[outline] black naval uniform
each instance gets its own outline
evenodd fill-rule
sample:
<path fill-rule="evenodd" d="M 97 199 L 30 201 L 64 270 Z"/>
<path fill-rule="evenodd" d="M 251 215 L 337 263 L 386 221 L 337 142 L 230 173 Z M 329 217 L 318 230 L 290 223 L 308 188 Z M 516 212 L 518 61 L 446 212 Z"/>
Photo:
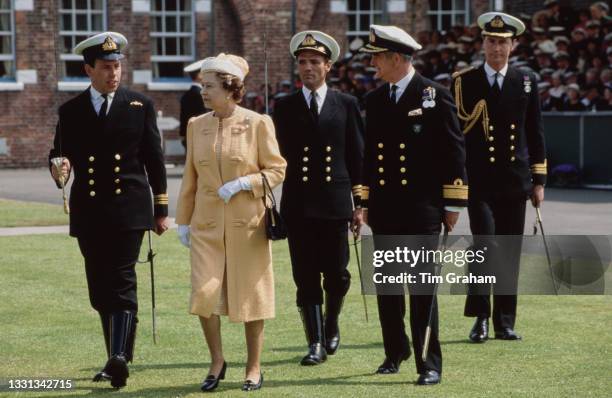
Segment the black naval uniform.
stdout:
<path fill-rule="evenodd" d="M 154 217 L 167 216 L 166 175 L 160 137 L 156 124 L 156 115 L 151 99 L 120 87 L 115 93 L 106 117 L 96 114 L 89 88 L 59 108 L 59 118 L 53 147 L 48 158 L 62 156 L 69 159 L 74 175 L 70 197 L 70 235 L 76 237 L 84 260 L 91 304 L 101 317 L 108 357 L 121 339 L 127 342 L 126 360 L 132 360 L 138 310 L 135 265 L 138 259 L 144 231 L 155 229 Z M 111 378 L 104 371 L 96 376 L 98 380 Z"/>
<path fill-rule="evenodd" d="M 192 84 L 190 88 L 181 96 L 180 103 L 180 125 L 179 134 L 183 145 L 185 148 L 185 140 L 187 125 L 190 118 L 204 114 L 206 110 L 201 94 L 201 87 L 196 84 Z"/>
<path fill-rule="evenodd" d="M 532 192 L 533 184 L 544 185 L 546 178 L 546 163 L 544 137 L 537 84 L 532 74 L 508 66 L 500 92 L 490 85 L 483 65 L 477 69 L 469 68 L 454 74 L 454 94 L 466 141 L 467 159 L 466 166 L 471 189 L 468 208 L 472 235 L 523 235 L 525 219 L 526 201 Z M 515 327 L 517 295 L 494 295 L 493 321 L 496 334 Z M 505 282 L 516 284 L 520 259 L 520 241 L 512 239 L 505 244 L 503 260 L 498 258 L 498 266 L 503 268 L 504 274 L 516 280 Z M 464 315 L 470 317 L 489 318 L 491 314 L 490 295 L 484 294 L 468 294 Z M 472 292 L 482 293 L 482 287 L 471 286 Z"/>
<path fill-rule="evenodd" d="M 385 84 L 370 93 L 366 98 L 366 140 L 362 202 L 363 207 L 368 209 L 368 223 L 373 230 L 375 247 L 380 247 L 384 244 L 379 237 L 386 235 L 432 235 L 431 248 L 436 249 L 446 206 L 466 206 L 468 189 L 464 166 L 465 156 L 463 136 L 460 131 L 454 103 L 448 90 L 436 83 L 415 73 L 396 104 L 390 99 L 391 93 L 390 84 Z M 438 333 L 437 300 L 431 295 L 410 293 L 410 320 L 417 372 L 422 375 L 429 371 L 442 372 L 442 357 Z M 378 295 L 377 300 L 386 359 L 378 373 L 394 373 L 401 362 L 410 356 L 409 339 L 405 332 L 404 318 L 405 312 L 405 299 L 402 290 L 393 295 Z M 421 358 L 431 302 L 433 306 L 432 332 L 427 360 L 423 362 Z M 433 97 L 434 105 L 428 100 Z"/>
<path fill-rule="evenodd" d="M 327 350 L 331 355 L 336 351 L 339 336 L 337 321 L 344 297 L 349 289 L 351 276 L 347 268 L 349 260 L 348 225 L 353 213 L 353 204 L 359 208 L 360 202 L 363 153 L 363 128 L 356 98 L 352 96 L 328 89 L 320 114 L 314 115 L 301 90 L 286 97 L 277 103 L 273 117 L 281 153 L 287 161 L 286 177 L 282 187 L 281 213 L 288 227 L 288 239 L 294 280 L 297 287 L 297 305 L 301 310 L 310 345 L 317 339 L 325 345 L 325 336 L 318 336 L 322 317 L 323 290 L 326 294 L 326 310 L 325 329 L 327 336 Z M 323 276 L 323 289 L 321 287 L 321 272 Z"/>

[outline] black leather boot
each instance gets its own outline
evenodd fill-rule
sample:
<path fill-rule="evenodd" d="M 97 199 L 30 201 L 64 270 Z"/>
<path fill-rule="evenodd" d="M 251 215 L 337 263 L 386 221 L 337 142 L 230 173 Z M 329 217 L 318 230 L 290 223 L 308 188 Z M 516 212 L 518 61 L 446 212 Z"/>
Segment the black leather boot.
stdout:
<path fill-rule="evenodd" d="M 340 338 L 338 319 L 343 305 L 344 297 L 340 297 L 331 295 L 326 295 L 325 308 L 325 330 L 326 342 L 325 347 L 328 355 L 334 355 L 339 346 Z"/>
<path fill-rule="evenodd" d="M 127 362 L 133 362 L 133 357 L 135 342 L 137 327 L 137 325 L 139 321 L 137 317 L 135 315 L 134 320 L 132 323 L 132 327 L 128 339 L 126 351 L 126 358 Z"/>
<path fill-rule="evenodd" d="M 327 355 L 325 347 L 325 337 L 324 333 L 322 309 L 321 305 L 310 305 L 299 308 L 302 319 L 309 348 L 308 354 L 301 360 L 301 365 L 306 366 L 319 365 L 327 359 Z"/>
<path fill-rule="evenodd" d="M 129 372 L 127 364 L 128 345 L 135 321 L 135 313 L 128 311 L 122 311 L 120 312 L 112 313 L 110 317 L 110 357 L 105 367 L 105 372 L 111 376 L 111 385 L 118 389 L 124 387 L 129 376 Z"/>
<path fill-rule="evenodd" d="M 106 350 L 106 359 L 110 358 L 110 315 L 105 313 L 99 312 L 104 338 Z M 110 375 L 106 371 L 106 367 L 105 367 L 92 378 L 92 382 L 108 381 L 111 379 Z"/>

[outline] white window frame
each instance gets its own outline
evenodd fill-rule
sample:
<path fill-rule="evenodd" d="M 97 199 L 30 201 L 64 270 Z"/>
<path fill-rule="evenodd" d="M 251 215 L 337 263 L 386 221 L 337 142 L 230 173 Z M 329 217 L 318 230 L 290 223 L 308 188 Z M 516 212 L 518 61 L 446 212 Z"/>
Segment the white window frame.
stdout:
<path fill-rule="evenodd" d="M 427 12 L 427 17 L 436 16 L 436 21 L 435 26 L 430 27 L 433 30 L 445 30 L 442 26 L 442 20 L 443 16 L 450 15 L 451 17 L 450 25 L 447 29 L 451 27 L 456 25 L 456 16 L 464 16 L 464 25 L 467 26 L 469 25 L 470 17 L 470 10 L 471 2 L 468 0 L 464 0 L 464 8 L 460 9 L 456 8 L 455 4 L 456 0 L 452 0 L 452 5 L 450 10 L 442 10 L 442 0 L 437 0 L 437 9 L 433 10 L 429 9 Z"/>
<path fill-rule="evenodd" d="M 0 82 L 5 83 L 16 82 L 16 62 L 15 39 L 15 9 L 13 0 L 9 0 L 9 9 L 2 9 L 0 13 L 10 15 L 10 30 L 6 31 L 0 31 L 0 36 L 10 36 L 10 43 L 11 49 L 10 53 L 6 54 L 0 54 L 0 61 L 12 61 L 12 67 L 10 71 L 8 71 L 8 77 L 0 77 Z"/>
<path fill-rule="evenodd" d="M 375 15 L 383 16 L 385 12 L 384 9 L 386 5 L 386 1 L 380 0 L 380 9 L 373 9 L 373 3 L 377 0 L 370 0 L 370 7 L 366 10 L 362 10 L 360 5 L 360 1 L 356 0 L 356 10 L 349 10 L 348 0 L 346 7 L 346 14 L 349 19 L 355 19 L 355 30 L 347 30 L 346 34 L 347 36 L 362 37 L 369 35 L 369 25 L 374 23 L 374 19 Z M 368 26 L 362 27 L 361 24 L 361 15 L 368 15 L 370 23 Z M 350 21 L 349 24 L 350 27 Z"/>
<path fill-rule="evenodd" d="M 87 9 L 76 9 L 76 0 L 71 0 L 72 8 L 68 9 L 62 9 L 63 2 L 59 0 L 58 16 L 57 20 L 59 35 L 59 42 L 55 45 L 60 46 L 64 37 L 86 36 L 87 37 L 103 32 L 107 30 L 107 0 L 102 0 L 102 11 L 94 11 L 91 6 L 93 0 L 87 0 Z M 89 81 L 88 77 L 67 77 L 65 74 L 65 61 L 83 61 L 83 56 L 72 53 L 72 48 L 70 53 L 61 53 L 59 57 L 61 62 L 63 63 L 61 81 L 64 82 L 78 82 Z M 76 30 L 76 15 L 87 15 L 88 30 Z M 102 30 L 93 30 L 91 25 L 92 15 L 102 15 Z M 61 30 L 61 18 L 66 14 L 71 15 L 71 22 L 72 30 Z M 78 44 L 75 41 L 74 45 Z"/>
<path fill-rule="evenodd" d="M 195 2 L 191 0 L 191 7 L 190 11 L 180 10 L 169 11 L 165 10 L 166 1 L 162 1 L 162 10 L 155 10 L 155 1 L 151 0 L 150 19 L 161 17 L 162 25 L 162 31 L 150 31 L 150 37 L 152 41 L 152 45 L 156 47 L 158 39 L 173 38 L 177 39 L 186 37 L 191 38 L 190 55 L 153 55 L 153 49 L 151 49 L 151 64 L 153 76 L 155 74 L 156 64 L 166 62 L 177 62 L 190 63 L 195 61 L 196 39 L 195 21 L 196 17 Z M 183 82 L 188 80 L 187 76 L 179 77 L 168 77 L 152 76 L 153 82 Z M 176 25 L 177 31 L 170 32 L 166 31 L 166 17 L 173 16 L 177 19 Z M 190 32 L 181 32 L 181 18 L 187 16 L 191 17 Z M 165 41 L 162 40 L 162 52 L 165 52 Z M 177 51 L 180 51 L 180 46 L 177 46 Z M 177 1 L 178 6 L 181 1 Z"/>

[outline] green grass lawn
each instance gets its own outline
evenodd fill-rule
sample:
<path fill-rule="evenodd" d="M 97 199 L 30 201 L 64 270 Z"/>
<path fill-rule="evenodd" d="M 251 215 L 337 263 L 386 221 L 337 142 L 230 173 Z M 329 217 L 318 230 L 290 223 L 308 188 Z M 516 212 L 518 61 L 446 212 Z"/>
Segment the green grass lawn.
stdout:
<path fill-rule="evenodd" d="M 69 221 L 68 215 L 64 214 L 62 206 L 50 204 L 18 201 L 4 199 L 0 199 L 0 227 L 21 227 L 38 226 L 61 225 L 67 225 Z"/>
<path fill-rule="evenodd" d="M 466 337 L 473 321 L 462 316 L 464 296 L 440 296 L 440 323 L 444 365 L 443 382 L 440 386 L 420 387 L 413 384 L 416 377 L 413 358 L 403 364 L 399 374 L 385 376 L 372 374 L 384 358 L 374 296 L 367 297 L 371 322 L 365 323 L 355 264 L 351 264 L 354 281 L 341 318 L 342 343 L 339 352 L 320 367 L 302 367 L 297 363 L 305 353 L 305 340 L 294 302 L 295 295 L 286 242 L 274 243 L 276 282 L 277 318 L 266 323 L 266 342 L 263 356 L 264 386 L 257 396 L 312 397 L 373 397 L 420 396 L 445 397 L 518 396 L 557 397 L 610 396 L 612 384 L 612 296 L 520 296 L 517 329 L 525 338 L 520 342 L 490 341 L 483 345 L 468 344 Z M 148 265 L 139 265 L 140 324 L 135 357 L 127 387 L 115 395 L 107 384 L 91 383 L 90 378 L 105 362 L 103 340 L 97 315 L 89 306 L 82 262 L 75 240 L 63 235 L 0 238 L 2 287 L 0 295 L 0 378 L 71 378 L 77 387 L 72 391 L 32 392 L 21 394 L 0 392 L 3 397 L 26 396 L 55 397 L 73 395 L 139 397 L 199 397 L 199 383 L 207 373 L 209 358 L 197 318 L 188 314 L 190 287 L 188 253 L 179 243 L 173 230 L 160 238 L 155 238 L 156 256 L 158 344 L 153 346 L 151 335 L 150 292 Z M 224 322 L 222 328 L 228 371 L 218 390 L 223 395 L 243 397 L 240 387 L 243 381 L 246 355 L 243 325 Z"/>

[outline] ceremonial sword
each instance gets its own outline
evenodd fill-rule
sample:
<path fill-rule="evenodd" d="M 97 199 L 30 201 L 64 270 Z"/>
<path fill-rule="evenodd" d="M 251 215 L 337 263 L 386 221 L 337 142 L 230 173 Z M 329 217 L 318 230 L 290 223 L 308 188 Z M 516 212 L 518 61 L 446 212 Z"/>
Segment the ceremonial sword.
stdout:
<path fill-rule="evenodd" d="M 436 265 L 434 265 L 434 288 L 431 301 L 429 310 L 428 321 L 425 333 L 422 356 L 422 361 L 425 362 L 427 358 L 430 340 L 432 327 L 431 325 L 432 321 L 434 304 L 438 288 Z M 447 247 L 448 235 L 448 230 L 446 226 L 444 226 L 444 232 L 442 246 L 442 251 L 445 251 Z M 442 270 L 442 264 L 440 264 L 440 275 Z"/>

